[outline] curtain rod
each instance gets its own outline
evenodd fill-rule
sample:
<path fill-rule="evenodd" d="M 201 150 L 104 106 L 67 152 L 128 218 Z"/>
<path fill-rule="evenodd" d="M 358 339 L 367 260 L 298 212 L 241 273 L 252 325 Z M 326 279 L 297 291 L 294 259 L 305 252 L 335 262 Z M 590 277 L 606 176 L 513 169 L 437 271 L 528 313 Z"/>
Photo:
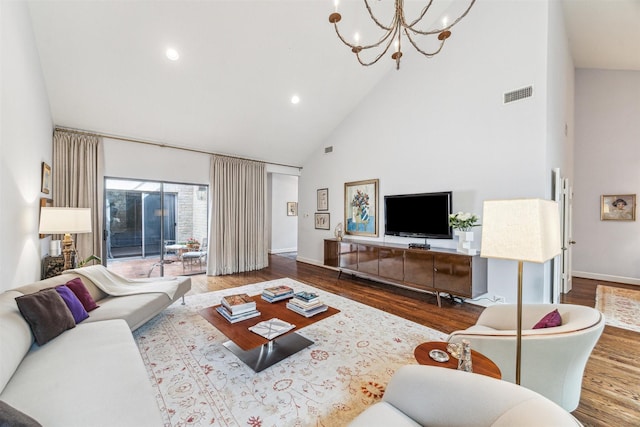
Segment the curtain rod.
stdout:
<path fill-rule="evenodd" d="M 169 148 L 202 154 L 213 155 L 235 159 L 257 161 L 277 166 L 281 166 L 293 168 L 300 170 L 304 169 L 300 166 L 295 166 L 284 164 L 245 158 L 241 157 L 222 154 L 195 149 L 177 146 L 174 145 L 142 140 L 114 135 L 95 132 L 59 126 L 55 126 L 54 131 L 68 131 L 76 133 L 124 141 L 155 146 L 163 148 Z"/>

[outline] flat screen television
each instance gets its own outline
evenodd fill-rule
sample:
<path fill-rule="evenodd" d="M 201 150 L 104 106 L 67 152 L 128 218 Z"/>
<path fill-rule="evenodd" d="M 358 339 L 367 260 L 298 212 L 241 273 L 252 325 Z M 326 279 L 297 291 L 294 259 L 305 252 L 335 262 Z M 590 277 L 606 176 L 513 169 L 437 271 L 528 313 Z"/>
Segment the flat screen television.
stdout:
<path fill-rule="evenodd" d="M 385 235 L 408 237 L 440 239 L 452 238 L 452 231 L 449 225 L 449 216 L 452 212 L 452 192 L 443 192 L 399 195 L 389 195 L 384 197 L 385 211 Z"/>

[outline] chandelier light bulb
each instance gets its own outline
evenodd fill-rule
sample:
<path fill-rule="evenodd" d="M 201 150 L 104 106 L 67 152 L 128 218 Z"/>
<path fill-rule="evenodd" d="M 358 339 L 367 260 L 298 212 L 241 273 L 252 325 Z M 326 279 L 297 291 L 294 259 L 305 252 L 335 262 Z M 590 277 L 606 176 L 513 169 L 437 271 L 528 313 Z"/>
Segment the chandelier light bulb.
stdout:
<path fill-rule="evenodd" d="M 354 35 L 354 39 L 356 44 L 359 44 L 360 38 L 360 36 L 358 32 L 357 31 Z"/>
<path fill-rule="evenodd" d="M 300 99 L 298 95 L 293 95 L 291 99 L 291 103 L 294 104 L 294 105 L 299 103 L 300 101 Z"/>

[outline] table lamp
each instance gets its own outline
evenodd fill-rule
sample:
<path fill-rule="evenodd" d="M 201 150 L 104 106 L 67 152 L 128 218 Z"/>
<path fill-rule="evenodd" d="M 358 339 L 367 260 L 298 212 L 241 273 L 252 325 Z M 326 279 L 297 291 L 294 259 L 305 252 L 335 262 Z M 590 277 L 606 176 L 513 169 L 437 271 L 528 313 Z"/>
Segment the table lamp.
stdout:
<path fill-rule="evenodd" d="M 483 225 L 480 257 L 513 260 L 518 260 L 517 303 L 516 377 L 516 384 L 520 385 L 522 326 L 522 290 L 523 262 L 543 263 L 561 253 L 561 240 L 559 210 L 557 202 L 539 199 L 485 200 L 483 207 Z"/>
<path fill-rule="evenodd" d="M 64 234 L 64 238 L 62 242 L 63 247 L 62 251 L 64 258 L 64 269 L 66 270 L 74 267 L 74 260 L 76 251 L 71 234 L 84 233 L 90 233 L 92 230 L 91 221 L 91 208 L 46 207 L 42 207 L 40 214 L 39 234 Z"/>

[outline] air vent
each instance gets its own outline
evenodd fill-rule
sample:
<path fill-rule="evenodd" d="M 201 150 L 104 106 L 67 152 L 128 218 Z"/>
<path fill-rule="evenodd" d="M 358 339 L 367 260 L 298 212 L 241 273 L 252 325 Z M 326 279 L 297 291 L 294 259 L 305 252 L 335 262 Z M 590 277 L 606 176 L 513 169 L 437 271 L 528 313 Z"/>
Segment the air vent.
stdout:
<path fill-rule="evenodd" d="M 333 151 L 333 146 L 329 146 L 324 148 L 324 153 L 327 154 L 332 153 Z"/>
<path fill-rule="evenodd" d="M 527 98 L 532 96 L 532 86 L 519 89 L 504 94 L 504 104 Z"/>

